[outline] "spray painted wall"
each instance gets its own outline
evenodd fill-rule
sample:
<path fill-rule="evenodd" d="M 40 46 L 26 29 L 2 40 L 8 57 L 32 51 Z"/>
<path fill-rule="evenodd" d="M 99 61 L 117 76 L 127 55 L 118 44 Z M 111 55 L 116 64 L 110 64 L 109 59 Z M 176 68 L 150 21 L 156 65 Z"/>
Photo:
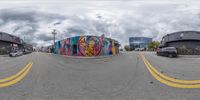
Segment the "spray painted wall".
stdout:
<path fill-rule="evenodd" d="M 115 55 L 119 53 L 119 43 L 115 40 L 108 38 L 104 38 L 103 34 L 101 37 L 95 36 L 78 36 L 69 38 L 59 41 L 58 40 L 55 44 L 55 53 L 57 54 L 73 56 L 94 56 L 111 55 Z"/>

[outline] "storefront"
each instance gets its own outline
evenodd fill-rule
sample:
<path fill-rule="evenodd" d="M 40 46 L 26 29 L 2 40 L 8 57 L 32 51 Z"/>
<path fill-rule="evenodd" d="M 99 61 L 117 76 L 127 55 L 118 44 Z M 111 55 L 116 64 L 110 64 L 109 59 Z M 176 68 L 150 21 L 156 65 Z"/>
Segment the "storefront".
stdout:
<path fill-rule="evenodd" d="M 22 40 L 18 37 L 12 35 L 2 32 L 0 32 L 0 54 L 7 54 L 14 49 L 23 49 Z"/>

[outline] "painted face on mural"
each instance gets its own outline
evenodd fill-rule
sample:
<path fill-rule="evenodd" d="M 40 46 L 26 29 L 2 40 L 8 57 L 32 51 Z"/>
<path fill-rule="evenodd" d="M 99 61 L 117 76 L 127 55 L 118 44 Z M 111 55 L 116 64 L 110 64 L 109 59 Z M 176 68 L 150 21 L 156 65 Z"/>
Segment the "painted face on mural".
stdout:
<path fill-rule="evenodd" d="M 84 36 L 80 37 L 80 38 L 78 42 L 78 45 L 80 53 L 83 55 L 85 55 L 84 51 L 85 51 L 87 47 L 86 42 L 86 38 L 87 37 Z"/>
<path fill-rule="evenodd" d="M 79 50 L 82 55 L 87 56 L 98 56 L 100 54 L 101 50 L 101 44 L 100 40 L 96 37 L 89 37 L 83 36 L 85 37 L 80 37 L 79 42 Z"/>

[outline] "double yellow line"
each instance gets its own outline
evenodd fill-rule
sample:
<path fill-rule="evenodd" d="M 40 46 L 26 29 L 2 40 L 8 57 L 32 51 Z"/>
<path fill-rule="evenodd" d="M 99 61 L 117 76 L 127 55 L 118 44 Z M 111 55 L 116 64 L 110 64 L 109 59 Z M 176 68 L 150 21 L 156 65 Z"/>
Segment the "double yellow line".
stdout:
<path fill-rule="evenodd" d="M 145 57 L 144 55 L 140 53 L 140 57 L 141 57 L 146 67 L 152 76 L 160 82 L 169 86 L 177 88 L 200 88 L 200 80 L 183 80 L 177 79 L 167 76 L 163 74 L 153 67 Z"/>
<path fill-rule="evenodd" d="M 0 88 L 10 86 L 14 84 L 15 84 L 23 79 L 28 73 L 31 69 L 33 64 L 32 62 L 29 62 L 24 68 L 17 73 L 11 76 L 7 77 L 3 79 L 0 79 Z"/>

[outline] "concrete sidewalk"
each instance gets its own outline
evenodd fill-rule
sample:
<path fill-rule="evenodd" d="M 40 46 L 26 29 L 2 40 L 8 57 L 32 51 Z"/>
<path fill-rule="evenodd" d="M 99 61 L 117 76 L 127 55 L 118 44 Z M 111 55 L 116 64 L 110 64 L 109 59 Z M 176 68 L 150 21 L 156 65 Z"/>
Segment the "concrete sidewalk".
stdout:
<path fill-rule="evenodd" d="M 74 59 L 97 59 L 106 58 L 110 57 L 117 56 L 121 55 L 123 53 L 121 53 L 116 55 L 112 55 L 100 56 L 91 56 L 93 57 L 86 56 L 88 57 L 82 56 L 69 56 L 65 55 L 53 54 L 51 55 L 61 56 Z M 51 54 L 51 53 L 50 52 L 50 54 Z"/>
<path fill-rule="evenodd" d="M 9 57 L 9 55 L 0 55 L 0 57 Z"/>
<path fill-rule="evenodd" d="M 178 58 L 200 58 L 200 55 L 178 55 Z"/>

